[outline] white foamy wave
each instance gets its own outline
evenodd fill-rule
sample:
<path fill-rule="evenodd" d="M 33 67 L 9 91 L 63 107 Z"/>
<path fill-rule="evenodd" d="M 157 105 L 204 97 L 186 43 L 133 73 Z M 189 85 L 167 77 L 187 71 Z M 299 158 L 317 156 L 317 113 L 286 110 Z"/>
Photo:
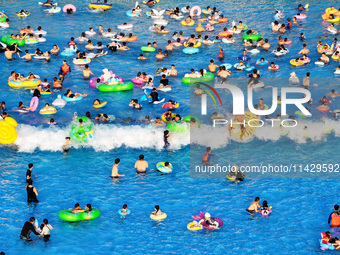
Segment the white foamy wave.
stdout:
<path fill-rule="evenodd" d="M 92 148 L 96 151 L 107 151 L 124 146 L 128 148 L 140 148 L 162 150 L 164 145 L 163 138 L 164 128 L 154 128 L 150 129 L 146 127 L 137 126 L 94 125 L 94 140 L 84 144 L 72 144 L 73 148 L 85 147 Z M 326 140 L 329 133 L 334 132 L 335 137 L 340 137 L 340 122 L 330 119 L 326 119 L 320 122 L 314 122 L 307 120 L 299 120 L 297 127 L 287 128 L 272 127 L 268 125 L 258 128 L 253 137 L 259 140 L 275 142 L 284 137 L 289 139 L 297 143 L 305 143 L 309 140 L 314 141 L 319 141 Z M 62 128 L 55 126 L 47 128 L 37 127 L 26 125 L 20 125 L 16 128 L 18 133 L 18 137 L 15 144 L 20 152 L 32 152 L 37 149 L 44 151 L 61 151 L 66 138 L 69 134 L 70 128 Z M 210 146 L 214 149 L 228 146 L 233 138 L 229 133 L 227 125 L 214 127 L 202 124 L 200 129 L 192 129 L 191 132 L 177 133 L 171 137 L 169 141 L 171 145 L 171 149 L 177 150 L 192 143 L 202 146 Z"/>
<path fill-rule="evenodd" d="M 78 148 L 81 146 L 91 148 L 97 151 L 107 151 L 124 146 L 130 148 L 140 148 L 162 150 L 164 145 L 163 138 L 163 133 L 165 129 L 159 128 L 154 128 L 150 129 L 146 127 L 134 126 L 94 125 L 94 133 L 95 139 L 85 144 L 72 144 L 73 147 Z M 65 141 L 65 137 L 69 136 L 70 129 L 66 128 L 62 129 L 58 127 L 43 128 L 26 125 L 18 125 L 17 129 L 18 137 L 15 144 L 20 152 L 32 152 L 37 149 L 44 151 L 62 151 L 62 146 Z M 177 150 L 184 146 L 188 145 L 190 141 L 189 131 L 185 133 L 176 133 L 169 141 L 171 145 L 171 149 Z"/>

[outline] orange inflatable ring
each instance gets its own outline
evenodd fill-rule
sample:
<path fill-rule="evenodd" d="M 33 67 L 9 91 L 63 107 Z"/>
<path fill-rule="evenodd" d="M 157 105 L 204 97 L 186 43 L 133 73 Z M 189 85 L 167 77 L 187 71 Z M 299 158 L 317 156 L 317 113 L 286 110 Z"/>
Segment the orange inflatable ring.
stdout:
<path fill-rule="evenodd" d="M 134 36 L 130 37 L 125 37 L 119 39 L 123 42 L 133 42 L 137 40 L 137 36 Z"/>
<path fill-rule="evenodd" d="M 223 37 L 228 37 L 233 34 L 227 31 L 223 31 L 223 32 L 218 33 L 218 36 Z"/>
<path fill-rule="evenodd" d="M 223 23 L 228 21 L 228 18 L 220 18 L 222 19 L 218 19 L 219 24 L 220 23 Z"/>

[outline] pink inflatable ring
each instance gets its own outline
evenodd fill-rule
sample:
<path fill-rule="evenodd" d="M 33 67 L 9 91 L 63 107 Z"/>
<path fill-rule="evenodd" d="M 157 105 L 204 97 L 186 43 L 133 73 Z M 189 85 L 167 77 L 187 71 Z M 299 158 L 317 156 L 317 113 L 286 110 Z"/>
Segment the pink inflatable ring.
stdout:
<path fill-rule="evenodd" d="M 308 17 L 304 14 L 298 14 L 294 16 L 297 20 L 302 20 L 307 18 Z"/>
<path fill-rule="evenodd" d="M 75 6 L 71 4 L 68 4 L 63 7 L 63 12 L 67 13 L 67 10 L 70 9 L 71 9 L 73 14 L 74 13 L 76 12 L 76 7 Z"/>

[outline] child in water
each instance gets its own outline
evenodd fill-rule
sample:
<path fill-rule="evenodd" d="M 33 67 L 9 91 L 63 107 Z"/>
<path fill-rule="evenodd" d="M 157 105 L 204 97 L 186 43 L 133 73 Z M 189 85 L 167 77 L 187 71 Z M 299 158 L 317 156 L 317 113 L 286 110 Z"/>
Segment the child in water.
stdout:
<path fill-rule="evenodd" d="M 127 204 L 124 204 L 122 208 L 121 213 L 122 214 L 128 215 L 127 208 L 128 210 L 128 208 Z"/>
<path fill-rule="evenodd" d="M 202 163 L 205 164 L 212 164 L 214 163 L 210 161 L 212 156 L 216 156 L 219 154 L 211 155 L 212 149 L 211 151 L 211 147 L 207 147 L 206 149 L 206 153 L 204 155 L 202 159 Z"/>
<path fill-rule="evenodd" d="M 272 211 L 270 206 L 268 206 L 268 204 L 266 200 L 264 200 L 262 204 L 261 211 L 262 215 L 264 216 L 268 216 L 271 212 Z"/>
<path fill-rule="evenodd" d="M 163 139 L 164 143 L 164 148 L 168 148 L 170 146 L 170 142 L 169 144 L 168 139 L 170 139 L 175 132 L 176 134 L 176 131 L 174 131 L 171 135 L 170 132 L 171 131 L 167 130 L 165 132 L 164 130 L 164 135 Z"/>

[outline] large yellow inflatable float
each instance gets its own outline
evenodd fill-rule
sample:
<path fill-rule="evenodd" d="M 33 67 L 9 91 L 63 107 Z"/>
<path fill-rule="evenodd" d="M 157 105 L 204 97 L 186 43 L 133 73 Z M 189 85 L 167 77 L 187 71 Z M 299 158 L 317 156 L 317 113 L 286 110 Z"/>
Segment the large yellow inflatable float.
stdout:
<path fill-rule="evenodd" d="M 231 138 L 236 141 L 241 142 L 246 142 L 252 139 L 254 134 L 256 130 L 258 125 L 259 125 L 259 121 L 258 116 L 257 116 L 249 111 L 246 111 L 244 115 L 244 119 L 246 124 L 245 127 L 245 132 L 242 138 L 242 141 L 241 138 L 242 130 L 240 125 L 237 125 L 236 128 L 233 124 L 233 128 L 230 130 Z M 251 125 L 253 126 L 249 126 L 248 123 L 249 120 L 252 120 Z"/>
<path fill-rule="evenodd" d="M 16 120 L 10 117 L 6 117 L 5 120 L 0 120 L 0 144 L 10 144 L 14 143 L 17 137 L 17 133 L 15 128 L 17 125 L 17 124 Z"/>

